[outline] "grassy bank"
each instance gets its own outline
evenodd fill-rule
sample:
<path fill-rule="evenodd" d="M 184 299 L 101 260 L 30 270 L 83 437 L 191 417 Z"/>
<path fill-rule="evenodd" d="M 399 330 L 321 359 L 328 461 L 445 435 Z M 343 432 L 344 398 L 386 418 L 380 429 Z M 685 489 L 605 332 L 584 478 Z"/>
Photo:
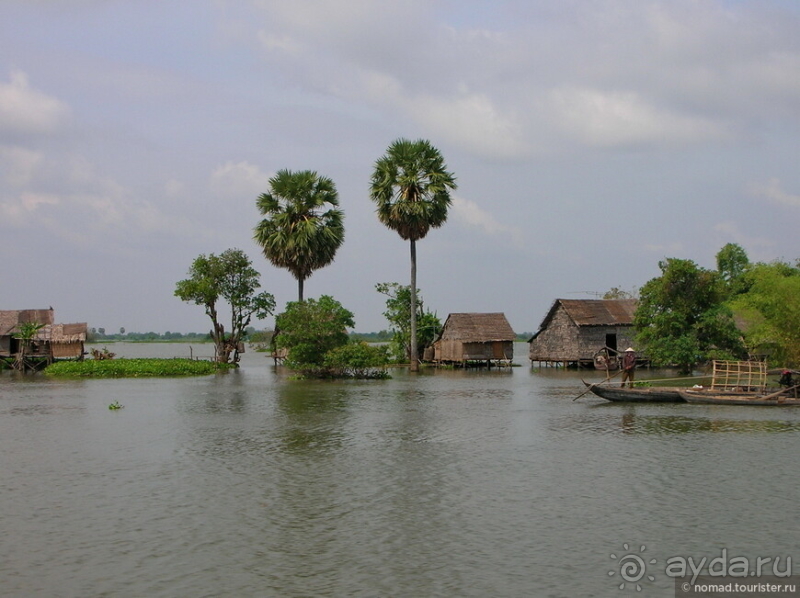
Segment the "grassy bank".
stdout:
<path fill-rule="evenodd" d="M 152 358 L 144 358 L 126 359 L 116 359 L 73 361 L 64 361 L 55 363 L 45 368 L 45 374 L 60 377 L 96 377 L 100 378 L 119 377 L 170 377 L 210 375 L 222 369 L 228 369 L 236 366 L 206 361 L 177 358 L 164 359 Z"/>

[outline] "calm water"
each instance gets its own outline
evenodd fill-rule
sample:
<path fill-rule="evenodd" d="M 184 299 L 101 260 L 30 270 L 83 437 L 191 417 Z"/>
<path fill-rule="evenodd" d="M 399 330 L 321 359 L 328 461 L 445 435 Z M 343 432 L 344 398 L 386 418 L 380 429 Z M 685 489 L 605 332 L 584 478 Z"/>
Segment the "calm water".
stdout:
<path fill-rule="evenodd" d="M 665 572 L 665 560 L 674 556 L 718 558 L 724 548 L 730 556 L 790 556 L 800 564 L 800 459 L 800 409 L 677 405 L 623 406 L 588 397 L 572 401 L 583 389 L 576 373 L 529 368 L 522 343 L 516 347 L 520 367 L 502 371 L 431 371 L 414 377 L 400 369 L 390 381 L 313 382 L 293 380 L 261 354 L 247 353 L 240 371 L 194 379 L 55 381 L 39 376 L 0 375 L 0 592 L 3 596 L 128 597 L 474 597 L 673 596 L 673 581 Z M 649 563 L 640 594 L 630 582 L 621 590 L 618 558 L 643 546 Z M 187 345 L 110 345 L 122 356 L 189 356 Z M 194 345 L 194 355 L 209 353 L 208 345 Z M 117 412 L 106 407 L 116 400 L 125 406 Z"/>

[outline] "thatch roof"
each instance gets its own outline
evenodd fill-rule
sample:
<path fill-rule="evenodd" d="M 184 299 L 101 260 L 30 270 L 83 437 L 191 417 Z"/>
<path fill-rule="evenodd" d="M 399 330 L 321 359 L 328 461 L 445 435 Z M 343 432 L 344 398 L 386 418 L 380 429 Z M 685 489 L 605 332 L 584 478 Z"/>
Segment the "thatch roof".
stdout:
<path fill-rule="evenodd" d="M 19 331 L 19 324 L 32 323 L 43 324 L 42 328 L 38 330 L 34 338 L 41 341 L 50 341 L 58 343 L 68 343 L 85 341 L 88 329 L 88 323 L 54 324 L 54 313 L 53 308 L 47 309 L 11 310 L 0 310 L 0 336 L 11 336 Z"/>
<path fill-rule="evenodd" d="M 54 313 L 52 308 L 47 309 L 9 310 L 0 310 L 0 336 L 9 336 L 18 331 L 17 325 L 27 323 L 36 323 L 46 325 L 52 325 L 54 322 Z"/>
<path fill-rule="evenodd" d="M 605 300 L 579 300 L 557 299 L 540 326 L 540 330 L 546 328 L 560 305 L 576 326 L 609 326 L 632 325 L 634 316 L 638 303 L 637 299 Z"/>
<path fill-rule="evenodd" d="M 456 340 L 464 342 L 480 342 L 513 341 L 516 336 L 503 313 L 452 313 L 448 317 L 438 338 L 448 340 Z"/>
<path fill-rule="evenodd" d="M 74 323 L 70 324 L 59 324 L 51 326 L 48 339 L 55 343 L 64 343 L 81 342 L 86 341 L 88 327 L 88 323 Z"/>

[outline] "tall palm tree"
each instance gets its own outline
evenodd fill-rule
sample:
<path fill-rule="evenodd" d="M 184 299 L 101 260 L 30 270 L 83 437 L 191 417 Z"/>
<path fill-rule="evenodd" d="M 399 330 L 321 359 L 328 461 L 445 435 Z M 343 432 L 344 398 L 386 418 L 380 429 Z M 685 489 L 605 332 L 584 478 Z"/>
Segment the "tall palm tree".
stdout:
<path fill-rule="evenodd" d="M 376 161 L 371 181 L 370 197 L 377 205 L 377 214 L 380 221 L 390 229 L 395 230 L 401 238 L 410 242 L 411 265 L 411 304 L 410 308 L 411 360 L 411 371 L 418 371 L 417 326 L 416 241 L 425 237 L 431 228 L 438 228 L 446 221 L 448 208 L 451 204 L 450 191 L 456 189 L 455 177 L 447 171 L 442 154 L 426 140 L 416 140 L 398 139 L 389 146 L 385 155 Z"/>
<path fill-rule="evenodd" d="M 257 200 L 257 207 L 264 218 L 255 228 L 254 240 L 260 245 L 265 256 L 273 265 L 287 269 L 297 279 L 299 300 L 303 302 L 304 281 L 315 271 L 331 263 L 344 239 L 343 212 L 338 207 L 338 194 L 333 181 L 312 171 L 292 171 L 283 169 L 270 179 L 270 191 L 259 196 Z"/>

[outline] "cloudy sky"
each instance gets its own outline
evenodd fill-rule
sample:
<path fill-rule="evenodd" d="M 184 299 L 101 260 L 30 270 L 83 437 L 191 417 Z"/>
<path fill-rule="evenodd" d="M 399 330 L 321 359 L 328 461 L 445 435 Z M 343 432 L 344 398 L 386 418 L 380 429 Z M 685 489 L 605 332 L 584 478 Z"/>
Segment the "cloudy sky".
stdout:
<path fill-rule="evenodd" d="M 504 311 L 516 332 L 535 331 L 555 298 L 593 298 L 614 286 L 631 291 L 659 273 L 658 260 L 679 256 L 713 268 L 717 251 L 729 241 L 743 246 L 753 262 L 800 258 L 800 4 L 793 0 L 290 0 L 0 0 L 0 309 L 55 307 L 57 322 L 85 321 L 108 331 L 206 331 L 210 326 L 202 309 L 172 296 L 196 256 L 238 247 L 247 252 L 280 307 L 297 296 L 296 281 L 264 259 L 251 237 L 259 217 L 255 201 L 277 169 L 314 170 L 335 180 L 345 214 L 346 238 L 334 263 L 306 281 L 306 296 L 332 295 L 354 313 L 358 332 L 385 329 L 384 298 L 373 289 L 380 282 L 409 282 L 409 245 L 378 222 L 367 189 L 373 165 L 395 138 L 427 138 L 440 149 L 459 184 L 447 223 L 418 244 L 418 283 L 427 306 L 443 318 L 452 311 Z"/>

